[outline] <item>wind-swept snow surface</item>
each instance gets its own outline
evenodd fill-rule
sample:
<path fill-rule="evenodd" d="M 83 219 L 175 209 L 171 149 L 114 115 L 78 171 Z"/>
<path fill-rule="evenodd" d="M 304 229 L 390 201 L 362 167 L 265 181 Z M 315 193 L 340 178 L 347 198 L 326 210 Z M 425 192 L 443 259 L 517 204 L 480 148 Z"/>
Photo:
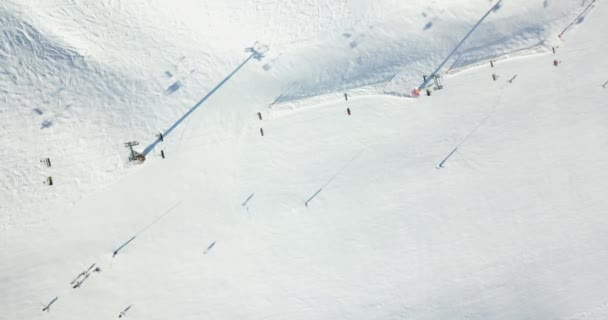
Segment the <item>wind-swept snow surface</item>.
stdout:
<path fill-rule="evenodd" d="M 433 1 L 422 4 L 399 1 L 257 1 L 203 2 L 190 0 L 170 1 L 128 1 L 108 0 L 83 3 L 63 0 L 43 1 L 20 0 L 5 2 L 0 9 L 2 69 L 0 75 L 4 103 L 0 111 L 7 121 L 3 121 L 1 184 L 5 191 L 0 199 L 0 206 L 6 213 L 0 219 L 0 227 L 5 228 L 27 221 L 33 223 L 40 220 L 38 213 L 49 206 L 38 201 L 42 198 L 59 204 L 72 203 L 114 182 L 123 174 L 123 142 L 146 139 L 146 146 L 155 134 L 166 130 L 219 84 L 232 86 L 233 106 L 212 104 L 213 96 L 204 105 L 213 114 L 205 117 L 216 127 L 232 127 L 221 135 L 236 134 L 250 118 L 249 113 L 273 101 L 282 102 L 358 87 L 364 92 L 406 95 L 443 62 L 446 68 L 455 69 L 507 53 L 546 51 L 559 32 L 583 10 L 579 1 L 512 1 L 498 3 L 485 1 Z M 242 50 L 255 44 L 268 48 L 262 61 L 251 61 L 228 83 L 221 82 L 249 55 Z M 56 165 L 51 173 L 59 183 L 52 191 L 41 184 L 48 174 L 37 167 L 40 158 L 54 158 Z M 197 119 L 196 125 L 213 128 Z M 472 31 L 471 36 L 462 44 L 463 36 Z M 479 20 L 491 9 L 495 9 L 484 20 Z"/>
<path fill-rule="evenodd" d="M 54 1 L 9 1 L 0 6 L 0 128 L 0 319 L 169 319 L 605 319 L 608 315 L 608 199 L 603 195 L 608 188 L 608 128 L 606 40 L 608 7 L 600 1 L 430 1 L 423 4 L 403 1 L 128 1 L 110 0 L 81 3 Z M 402 98 L 437 68 L 445 87 L 419 99 Z M 137 140 L 148 158 L 142 165 L 128 164 L 124 142 Z M 42 184 L 50 175 L 54 185 Z"/>

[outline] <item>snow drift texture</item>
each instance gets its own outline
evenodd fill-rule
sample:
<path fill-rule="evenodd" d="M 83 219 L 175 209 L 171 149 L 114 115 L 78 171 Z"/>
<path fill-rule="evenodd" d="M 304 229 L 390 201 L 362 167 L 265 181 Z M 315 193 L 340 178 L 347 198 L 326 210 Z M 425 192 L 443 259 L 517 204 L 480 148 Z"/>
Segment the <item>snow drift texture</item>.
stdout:
<path fill-rule="evenodd" d="M 450 1 L 229 1 L 161 0 L 43 1 L 19 0 L 0 3 L 0 293 L 0 319 L 104 319 L 116 316 L 131 304 L 127 318 L 156 319 L 568 319 L 605 319 L 608 315 L 607 235 L 607 170 L 603 170 L 608 138 L 604 82 L 606 11 L 604 2 L 555 0 Z M 445 89 L 419 99 L 403 99 L 443 62 Z M 124 142 L 136 140 L 149 152 L 143 165 L 128 164 Z M 69 282 L 93 263 L 101 268 L 74 290 Z M 58 295 L 48 314 L 40 309 Z M 556 36 L 575 21 L 561 39 Z M 50 169 L 39 160 L 51 158 Z M 51 175 L 54 186 L 42 183 Z M 169 133 L 158 143 L 156 134 Z M 498 60 L 491 69 L 487 59 Z"/>

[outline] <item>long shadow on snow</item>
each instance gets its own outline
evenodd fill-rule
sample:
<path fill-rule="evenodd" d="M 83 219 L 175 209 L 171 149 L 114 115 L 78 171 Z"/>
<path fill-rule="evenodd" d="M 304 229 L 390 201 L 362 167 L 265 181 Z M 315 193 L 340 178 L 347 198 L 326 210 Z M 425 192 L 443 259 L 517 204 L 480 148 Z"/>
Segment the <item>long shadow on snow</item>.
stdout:
<path fill-rule="evenodd" d="M 205 96 L 192 107 L 179 119 L 168 129 L 163 133 L 163 138 L 165 138 L 181 123 L 201 105 L 212 95 L 220 88 L 235 74 L 248 62 L 253 58 L 258 58 L 260 54 L 252 50 L 251 55 L 243 62 L 231 73 L 224 79 Z M 158 139 L 143 150 L 143 155 L 145 156 L 151 151 L 153 150 L 156 145 L 161 141 Z"/>
<path fill-rule="evenodd" d="M 465 42 L 469 37 L 487 17 L 493 12 L 498 11 L 501 7 L 502 0 L 500 0 L 489 10 L 484 14 L 481 18 L 471 29 L 446 58 L 432 73 L 418 88 L 425 88 L 434 77 L 448 61 L 458 50 Z"/>

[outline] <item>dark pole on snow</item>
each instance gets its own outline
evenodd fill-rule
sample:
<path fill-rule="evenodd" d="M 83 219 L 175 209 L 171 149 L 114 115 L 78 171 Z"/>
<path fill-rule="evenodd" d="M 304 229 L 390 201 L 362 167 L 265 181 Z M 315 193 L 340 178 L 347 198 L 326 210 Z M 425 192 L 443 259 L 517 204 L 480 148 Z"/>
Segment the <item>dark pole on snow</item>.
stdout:
<path fill-rule="evenodd" d="M 134 236 L 126 242 L 113 252 L 113 257 L 115 257 L 121 249 L 128 245 L 131 242 L 137 237 Z"/>

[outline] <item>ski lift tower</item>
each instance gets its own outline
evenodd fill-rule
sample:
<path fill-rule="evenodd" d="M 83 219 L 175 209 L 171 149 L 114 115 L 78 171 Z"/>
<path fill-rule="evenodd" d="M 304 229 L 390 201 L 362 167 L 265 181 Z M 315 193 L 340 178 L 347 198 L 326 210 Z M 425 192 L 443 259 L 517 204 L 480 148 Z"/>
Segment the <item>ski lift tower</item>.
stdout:
<path fill-rule="evenodd" d="M 138 160 L 143 156 L 137 152 L 133 149 L 133 145 L 134 146 L 140 145 L 138 141 L 130 141 L 132 142 L 128 142 L 124 143 L 126 148 L 127 146 L 130 150 L 131 154 L 129 158 L 129 162 L 130 161 Z"/>
<path fill-rule="evenodd" d="M 441 79 L 441 75 L 436 74 L 433 76 L 434 84 L 435 84 L 434 88 L 435 90 L 439 90 L 443 89 L 443 84 Z"/>

